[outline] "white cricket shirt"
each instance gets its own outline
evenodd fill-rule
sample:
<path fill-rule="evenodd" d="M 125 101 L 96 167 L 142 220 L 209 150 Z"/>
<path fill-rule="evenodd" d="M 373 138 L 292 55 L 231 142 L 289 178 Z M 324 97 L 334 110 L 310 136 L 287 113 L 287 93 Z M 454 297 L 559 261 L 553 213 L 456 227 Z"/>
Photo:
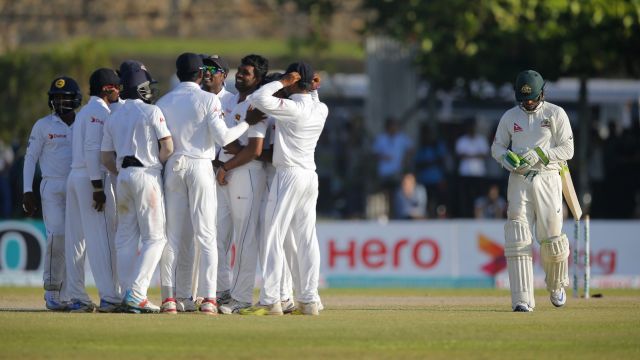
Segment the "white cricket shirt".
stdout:
<path fill-rule="evenodd" d="M 166 118 L 168 128 L 172 135 L 174 147 L 174 155 L 184 155 L 192 158 L 213 160 L 215 155 L 215 143 L 224 146 L 236 139 L 249 127 L 243 120 L 235 129 L 228 129 L 223 120 L 220 102 L 216 96 L 203 90 L 195 82 L 182 82 L 164 96 L 156 103 Z"/>
<path fill-rule="evenodd" d="M 222 107 L 223 116 L 232 112 L 234 107 L 237 102 L 236 94 L 226 90 L 224 86 L 217 95 Z"/>
<path fill-rule="evenodd" d="M 70 127 L 55 114 L 51 114 L 38 120 L 34 125 L 31 132 L 24 160 L 23 177 L 24 192 L 31 192 L 36 164 L 40 164 L 41 173 L 43 178 L 66 178 L 70 172 L 72 157 L 72 143 L 73 123 Z"/>
<path fill-rule="evenodd" d="M 79 110 L 74 123 L 72 147 L 72 155 L 73 153 L 71 169 L 87 169 L 89 176 L 91 180 L 99 180 L 103 178 L 104 168 L 101 164 L 100 153 L 104 125 L 108 118 L 110 113 L 110 109 L 107 104 L 100 98 L 95 96 L 91 96 L 88 103 Z"/>
<path fill-rule="evenodd" d="M 224 118 L 226 125 L 230 128 L 234 127 L 245 120 L 247 110 L 251 107 L 251 94 L 243 102 L 238 102 L 239 94 L 235 94 L 233 97 L 235 105 L 230 112 L 226 113 Z M 267 129 L 267 125 L 265 121 L 262 121 L 254 125 L 248 127 L 250 128 L 237 139 L 241 146 L 247 146 L 249 138 L 265 138 Z M 233 158 L 236 155 L 230 154 L 226 154 L 222 148 L 218 155 L 218 159 L 221 161 L 226 162 Z M 263 166 L 261 161 L 253 160 L 242 166 L 247 165 L 251 167 L 259 168 Z"/>
<path fill-rule="evenodd" d="M 310 170 L 315 170 L 314 152 L 328 114 L 328 109 L 326 105 L 318 101 L 314 94 L 294 94 L 288 99 L 281 99 L 272 95 L 284 87 L 280 81 L 274 81 L 263 86 L 252 94 L 251 101 L 254 106 L 266 114 L 275 117 L 276 125 L 273 160 L 273 165 L 277 168 L 298 167 Z"/>
<path fill-rule="evenodd" d="M 504 114 L 500 120 L 491 149 L 493 158 L 500 162 L 511 143 L 511 151 L 520 154 L 539 146 L 545 153 L 549 159 L 550 163 L 546 166 L 540 161 L 532 168 L 538 170 L 560 170 L 561 166 L 559 162 L 571 159 L 574 153 L 573 135 L 567 114 L 561 107 L 545 101 L 534 112 L 526 112 L 518 106 L 513 107 Z"/>
<path fill-rule="evenodd" d="M 118 111 L 114 112 L 105 125 L 101 148 L 101 151 L 115 151 L 117 155 L 116 164 L 119 171 L 121 168 L 124 156 L 134 156 L 147 168 L 163 169 L 159 157 L 159 149 L 158 140 L 171 136 L 161 111 L 157 106 L 145 103 L 139 99 L 127 99 Z"/>

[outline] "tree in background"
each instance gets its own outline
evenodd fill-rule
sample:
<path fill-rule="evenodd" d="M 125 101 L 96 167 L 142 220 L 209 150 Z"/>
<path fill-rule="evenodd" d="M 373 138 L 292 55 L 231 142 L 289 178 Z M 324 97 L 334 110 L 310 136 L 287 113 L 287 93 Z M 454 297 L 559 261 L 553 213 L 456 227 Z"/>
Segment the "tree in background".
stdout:
<path fill-rule="evenodd" d="M 63 74 L 73 77 L 78 83 L 83 93 L 84 103 L 88 98 L 88 79 L 92 71 L 99 67 L 111 65 L 107 55 L 99 50 L 89 42 L 82 42 L 69 47 L 60 47 L 48 52 L 35 53 L 24 51 L 11 52 L 0 56 L 0 77 L 5 85 L 0 90 L 0 137 L 6 140 L 17 139 L 24 144 L 35 121 L 50 112 L 47 103 L 47 92 L 52 81 L 55 77 Z"/>
<path fill-rule="evenodd" d="M 487 0 L 471 2 L 462 0 L 398 1 L 363 0 L 363 8 L 374 13 L 368 24 L 367 33 L 386 34 L 416 49 L 416 69 L 430 84 L 429 96 L 434 104 L 435 91 L 461 85 L 468 89 L 471 81 L 486 80 L 497 85 L 512 83 L 517 72 L 529 68 L 535 69 L 552 81 L 560 76 L 578 77 L 581 83 L 580 100 L 578 159 L 580 166 L 580 193 L 587 191 L 586 161 L 590 123 L 587 99 L 587 80 L 592 77 L 619 76 L 637 77 L 640 71 L 640 0 L 543 0 L 535 1 L 513 0 Z"/>

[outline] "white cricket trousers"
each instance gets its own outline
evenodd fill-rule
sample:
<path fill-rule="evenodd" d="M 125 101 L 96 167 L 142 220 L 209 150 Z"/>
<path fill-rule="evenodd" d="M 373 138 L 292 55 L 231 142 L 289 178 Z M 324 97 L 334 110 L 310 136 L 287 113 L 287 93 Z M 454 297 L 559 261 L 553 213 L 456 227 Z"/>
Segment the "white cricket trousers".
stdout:
<path fill-rule="evenodd" d="M 63 283 L 66 277 L 65 264 L 65 219 L 66 197 L 66 186 L 67 178 L 52 178 L 48 177 L 42 179 L 40 186 L 43 219 L 47 236 L 47 245 L 45 250 L 43 279 L 44 283 L 44 289 L 50 291 L 58 291 L 63 290 Z M 66 301 L 66 294 L 62 293 L 61 298 Z"/>
<path fill-rule="evenodd" d="M 535 234 L 538 242 L 551 237 L 560 235 L 562 230 L 563 216 L 562 207 L 562 188 L 561 179 L 558 171 L 549 171 L 539 173 L 530 181 L 523 176 L 513 173 L 510 175 L 508 183 L 508 219 L 515 220 L 525 223 L 533 230 L 533 225 L 535 225 L 535 232 L 531 231 L 531 234 Z"/>
<path fill-rule="evenodd" d="M 229 275 L 221 274 L 217 275 L 219 279 L 224 279 L 222 284 L 217 287 L 221 290 L 229 290 L 233 299 L 242 302 L 251 303 L 258 261 L 258 223 L 260 212 L 260 204 L 266 185 L 265 173 L 263 167 L 247 166 L 242 166 L 231 171 L 226 175 L 227 185 L 222 186 L 218 184 L 223 199 L 220 203 L 217 220 L 219 227 L 218 249 L 219 271 L 229 271 L 230 251 L 232 242 L 235 246 L 235 257 L 231 280 L 227 288 L 220 287 L 229 279 Z M 223 260 L 224 264 L 220 265 Z"/>
<path fill-rule="evenodd" d="M 289 228 L 283 246 L 284 252 L 282 276 L 280 289 L 281 293 L 280 297 L 282 301 L 292 299 L 293 292 L 292 269 L 298 270 L 295 244 L 293 234 Z M 266 261 L 266 242 L 265 223 L 264 219 L 270 190 L 275 176 L 275 168 L 270 164 L 265 165 L 266 181 L 266 188 L 261 201 L 259 223 L 258 227 L 259 231 L 258 239 L 259 267 L 261 270 Z M 299 283 L 299 274 L 293 274 L 296 283 Z"/>
<path fill-rule="evenodd" d="M 304 303 L 319 302 L 318 287 L 320 260 L 320 254 L 316 231 L 316 206 L 318 194 L 318 178 L 315 171 L 292 167 L 290 168 L 278 168 L 270 190 L 265 216 L 265 225 L 266 241 L 265 245 L 266 257 L 262 270 L 264 283 L 260 295 L 260 303 L 267 305 L 280 301 L 280 292 L 282 278 L 284 257 L 283 244 L 287 236 L 287 230 L 291 230 L 296 246 L 296 257 L 300 277 L 295 284 L 297 300 Z"/>
<path fill-rule="evenodd" d="M 171 157 L 168 161 L 165 168 L 165 193 L 167 212 L 167 231 L 168 243 L 162 255 L 161 276 L 162 295 L 163 299 L 175 297 L 177 260 L 180 255 L 180 251 L 185 247 L 182 242 L 197 242 L 200 253 L 200 264 L 204 276 L 202 293 L 205 298 L 215 298 L 218 260 L 216 240 L 216 226 L 215 222 L 217 200 L 213 167 L 210 159 L 194 159 L 179 154 Z"/>
<path fill-rule="evenodd" d="M 166 243 L 165 212 L 160 170 L 138 167 L 129 167 L 120 171 L 116 188 L 116 194 L 118 221 L 116 239 L 117 269 L 122 291 L 130 290 L 136 298 L 147 299 L 147 291 L 153 274 L 159 262 Z M 141 248 L 137 249 L 140 241 Z"/>
<path fill-rule="evenodd" d="M 117 276 L 115 242 L 116 225 L 115 196 L 110 175 L 106 173 L 103 178 L 104 192 L 106 196 L 105 210 L 98 212 L 93 206 L 93 187 L 86 169 L 72 169 L 67 182 L 66 217 L 65 231 L 66 235 L 65 248 L 66 268 L 67 274 L 66 293 L 69 298 L 87 302 L 92 301 L 85 290 L 85 253 L 89 258 L 89 262 L 94 279 L 99 292 L 100 298 L 111 303 L 120 303 L 122 298 Z"/>

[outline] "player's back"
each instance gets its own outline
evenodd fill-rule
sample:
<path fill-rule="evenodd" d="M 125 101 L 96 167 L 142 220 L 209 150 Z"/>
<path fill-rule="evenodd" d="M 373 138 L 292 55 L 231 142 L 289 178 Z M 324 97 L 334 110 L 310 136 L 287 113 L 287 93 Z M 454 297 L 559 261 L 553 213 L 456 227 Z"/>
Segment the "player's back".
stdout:
<path fill-rule="evenodd" d="M 300 167 L 311 170 L 315 170 L 315 166 L 314 155 L 316 146 L 323 129 L 328 113 L 328 107 L 323 103 L 314 101 L 310 94 L 295 94 L 291 96 L 291 101 L 295 102 L 298 110 L 294 119 L 283 119 L 276 116 L 276 124 L 274 148 L 273 163 L 275 167 Z"/>
<path fill-rule="evenodd" d="M 77 114 L 74 122 L 72 142 L 72 161 L 71 168 L 76 169 L 86 168 L 85 149 L 100 151 L 102 128 L 111 111 L 104 101 L 100 101 L 98 97 L 92 96 L 87 104 L 81 108 Z"/>
<path fill-rule="evenodd" d="M 142 100 L 137 99 L 135 100 L 127 99 L 120 109 L 109 118 L 107 125 L 117 156 L 117 163 L 120 167 L 125 156 L 135 156 L 145 167 L 162 169 L 159 159 L 158 137 L 152 122 L 156 121 L 163 122 L 164 120 L 162 113 L 157 106 L 144 103 Z"/>
<path fill-rule="evenodd" d="M 210 115 L 216 108 L 220 109 L 220 104 L 215 95 L 204 91 L 194 82 L 182 82 L 156 103 L 166 118 L 167 126 L 172 135 L 175 155 L 185 155 L 194 158 L 201 158 L 214 159 L 214 141 L 209 130 Z"/>

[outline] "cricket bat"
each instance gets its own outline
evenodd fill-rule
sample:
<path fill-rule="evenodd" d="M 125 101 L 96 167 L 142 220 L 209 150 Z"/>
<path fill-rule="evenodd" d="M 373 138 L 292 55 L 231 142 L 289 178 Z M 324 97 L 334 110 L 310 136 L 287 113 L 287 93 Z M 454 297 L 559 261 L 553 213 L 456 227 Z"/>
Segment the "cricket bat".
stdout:
<path fill-rule="evenodd" d="M 568 207 L 576 221 L 580 220 L 582 215 L 582 211 L 572 180 L 568 166 L 566 163 L 563 163 L 560 172 L 562 183 L 562 192 Z"/>

